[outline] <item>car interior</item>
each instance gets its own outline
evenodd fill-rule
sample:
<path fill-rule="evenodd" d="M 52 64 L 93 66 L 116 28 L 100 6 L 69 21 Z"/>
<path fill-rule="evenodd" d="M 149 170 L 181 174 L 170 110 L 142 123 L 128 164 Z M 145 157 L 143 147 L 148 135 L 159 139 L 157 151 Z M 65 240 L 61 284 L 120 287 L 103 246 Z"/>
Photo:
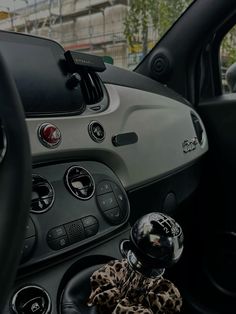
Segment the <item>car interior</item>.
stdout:
<path fill-rule="evenodd" d="M 12 313 L 25 314 L 53 314 L 98 313 L 97 306 L 88 306 L 87 301 L 91 291 L 90 278 L 93 273 L 105 264 L 129 256 L 132 266 L 140 267 L 131 251 L 140 252 L 145 273 L 166 268 L 164 276 L 177 287 L 182 297 L 183 305 L 179 312 L 189 314 L 234 314 L 236 306 L 236 217 L 235 204 L 236 144 L 236 93 L 223 93 L 219 52 L 222 39 L 236 23 L 236 5 L 234 0 L 195 0 L 132 72 L 103 62 L 101 57 L 64 49 L 58 42 L 47 38 L 0 30 L 0 257 L 0 312 L 6 314 Z M 140 245 L 136 241 L 140 235 L 145 217 L 162 220 L 162 228 L 168 234 L 169 225 L 174 233 L 173 237 L 181 233 L 181 239 L 170 241 L 173 263 L 168 260 L 165 249 L 151 261 L 149 256 L 161 247 L 159 238 L 155 238 L 155 242 Z M 171 311 L 141 312 L 146 313 L 175 313 Z M 135 310 L 127 313 L 141 313 Z"/>

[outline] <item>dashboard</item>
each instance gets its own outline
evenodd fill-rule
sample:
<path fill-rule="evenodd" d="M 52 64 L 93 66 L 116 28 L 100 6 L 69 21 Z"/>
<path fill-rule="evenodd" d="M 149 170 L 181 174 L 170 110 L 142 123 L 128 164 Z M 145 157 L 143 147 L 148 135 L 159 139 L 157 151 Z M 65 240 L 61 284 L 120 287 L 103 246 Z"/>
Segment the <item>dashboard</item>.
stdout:
<path fill-rule="evenodd" d="M 21 263 L 17 280 L 4 313 L 18 313 L 17 307 L 27 306 L 25 295 L 48 298 L 48 313 L 57 313 L 61 294 L 64 285 L 78 269 L 113 258 L 120 258 L 119 242 L 129 236 L 130 224 L 142 215 L 151 210 L 172 211 L 177 210 L 178 204 L 188 197 L 197 187 L 198 181 L 196 166 L 199 160 L 208 150 L 207 136 L 201 119 L 188 102 L 167 87 L 139 74 L 107 65 L 104 72 L 98 73 L 87 68 L 72 72 L 67 65 L 63 48 L 56 42 L 46 39 L 14 33 L 0 32 L 0 51 L 15 79 L 25 111 L 33 159 L 32 196 L 30 213 L 26 231 Z"/>

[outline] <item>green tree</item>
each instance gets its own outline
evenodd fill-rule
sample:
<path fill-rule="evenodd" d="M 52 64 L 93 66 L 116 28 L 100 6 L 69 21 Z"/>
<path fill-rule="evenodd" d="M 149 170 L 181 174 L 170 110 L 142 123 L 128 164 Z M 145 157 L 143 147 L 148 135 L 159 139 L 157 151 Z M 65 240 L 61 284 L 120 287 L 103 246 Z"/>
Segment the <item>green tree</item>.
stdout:
<path fill-rule="evenodd" d="M 221 45 L 221 51 L 220 51 L 222 67 L 223 66 L 227 68 L 236 61 L 236 26 L 234 26 L 227 34 L 224 38 Z"/>
<path fill-rule="evenodd" d="M 176 1 L 170 0 L 159 0 L 159 9 L 158 14 L 159 16 L 158 21 L 159 21 L 157 26 L 158 28 L 158 33 L 160 39 L 172 25 L 181 15 L 193 0 L 174 0 Z"/>
<path fill-rule="evenodd" d="M 124 33 L 128 42 L 132 48 L 135 43 L 139 43 L 139 38 L 140 32 L 142 37 L 142 50 L 144 55 L 146 55 L 148 51 L 148 29 L 150 21 L 151 21 L 155 30 L 158 24 L 158 16 L 157 12 L 158 12 L 159 0 L 130 0 L 130 7 L 126 16 L 124 23 L 125 26 Z"/>
<path fill-rule="evenodd" d="M 124 24 L 125 26 L 124 33 L 128 42 L 131 47 L 135 44 L 140 42 L 139 38 L 141 33 L 142 52 L 145 56 L 148 51 L 148 33 L 150 26 L 155 31 L 157 31 L 159 38 L 164 34 L 187 7 L 192 0 L 130 0 L 130 6 L 125 19 Z"/>

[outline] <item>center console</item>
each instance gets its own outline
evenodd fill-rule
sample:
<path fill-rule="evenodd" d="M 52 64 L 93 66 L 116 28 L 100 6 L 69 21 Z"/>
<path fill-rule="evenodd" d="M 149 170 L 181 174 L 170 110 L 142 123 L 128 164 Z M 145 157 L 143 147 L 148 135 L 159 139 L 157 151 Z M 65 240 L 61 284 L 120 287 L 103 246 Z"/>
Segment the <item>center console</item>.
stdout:
<path fill-rule="evenodd" d="M 32 184 L 32 194 L 31 209 L 22 256 L 22 268 L 31 265 L 47 260 L 70 254 L 74 251 L 94 243 L 113 234 L 124 225 L 126 224 L 128 219 L 130 210 L 127 195 L 120 182 L 113 172 L 106 166 L 97 162 L 88 161 L 82 162 L 64 163 L 40 167 L 33 169 Z"/>
<path fill-rule="evenodd" d="M 58 313 L 57 308 L 63 284 L 77 271 L 99 263 L 103 264 L 112 259 L 120 258 L 119 244 L 123 239 L 128 237 L 130 227 L 128 223 L 130 212 L 129 202 L 125 191 L 116 175 L 104 164 L 92 161 L 77 161 L 39 166 L 33 168 L 32 183 L 32 196 L 30 213 L 26 230 L 21 262 L 19 269 L 17 282 L 9 297 L 4 313 L 34 313 L 39 314 Z M 112 255 L 107 257 L 107 252 Z"/>

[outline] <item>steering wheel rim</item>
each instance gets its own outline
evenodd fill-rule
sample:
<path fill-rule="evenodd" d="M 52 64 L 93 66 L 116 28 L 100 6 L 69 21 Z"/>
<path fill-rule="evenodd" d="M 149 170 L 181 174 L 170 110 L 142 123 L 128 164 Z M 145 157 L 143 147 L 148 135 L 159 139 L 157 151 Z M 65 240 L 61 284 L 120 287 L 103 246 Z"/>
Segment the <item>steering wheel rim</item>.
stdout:
<path fill-rule="evenodd" d="M 15 277 L 18 264 L 20 260 L 26 225 L 30 205 L 31 193 L 31 171 L 32 167 L 31 162 L 31 156 L 29 140 L 22 103 L 13 78 L 8 69 L 3 57 L 0 54 L 0 121 L 3 126 L 6 139 L 6 150 L 0 164 L 0 312 L 2 312 L 4 306 Z"/>

